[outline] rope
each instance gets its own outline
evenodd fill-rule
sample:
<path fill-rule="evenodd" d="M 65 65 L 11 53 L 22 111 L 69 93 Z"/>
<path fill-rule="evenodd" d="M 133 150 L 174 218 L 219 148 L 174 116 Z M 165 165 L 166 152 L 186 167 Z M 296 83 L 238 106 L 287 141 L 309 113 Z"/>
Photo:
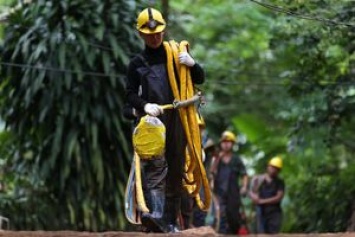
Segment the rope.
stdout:
<path fill-rule="evenodd" d="M 196 115 L 197 114 L 196 107 L 193 105 L 179 109 L 179 113 L 186 136 L 187 142 L 187 146 L 185 160 L 185 170 L 188 184 L 185 185 L 189 187 L 187 189 L 191 196 L 195 198 L 196 202 L 200 209 L 206 211 L 209 209 L 211 201 L 211 193 L 205 169 L 202 160 L 202 152 L 201 137 Z M 170 85 L 172 89 L 175 100 L 182 101 L 188 100 L 193 97 L 194 90 L 189 68 L 185 65 L 180 64 L 178 58 L 179 52 L 188 51 L 188 41 L 182 41 L 179 45 L 174 41 L 170 41 L 168 42 L 164 42 L 164 46 L 167 54 L 167 67 Z M 199 193 L 202 186 L 205 196 L 205 201 L 202 200 Z M 180 78 L 180 85 L 178 88 L 176 77 Z M 175 67 L 177 70 L 178 76 L 175 75 Z"/>

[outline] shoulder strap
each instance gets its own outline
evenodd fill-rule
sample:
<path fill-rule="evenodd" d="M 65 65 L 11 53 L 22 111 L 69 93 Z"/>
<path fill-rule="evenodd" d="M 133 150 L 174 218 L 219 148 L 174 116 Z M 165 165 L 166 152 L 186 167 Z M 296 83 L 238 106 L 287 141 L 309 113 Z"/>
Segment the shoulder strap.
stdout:
<path fill-rule="evenodd" d="M 153 70 L 144 56 L 143 53 L 139 53 L 141 54 L 138 54 L 138 56 L 142 61 L 145 67 L 146 66 L 148 68 L 151 73 L 156 74 L 154 75 L 158 77 L 158 76 L 154 70 Z"/>
<path fill-rule="evenodd" d="M 151 67 L 146 59 L 143 54 L 144 53 L 140 53 L 139 55 L 138 53 L 138 58 L 140 58 L 144 65 L 145 66 L 150 69 Z"/>

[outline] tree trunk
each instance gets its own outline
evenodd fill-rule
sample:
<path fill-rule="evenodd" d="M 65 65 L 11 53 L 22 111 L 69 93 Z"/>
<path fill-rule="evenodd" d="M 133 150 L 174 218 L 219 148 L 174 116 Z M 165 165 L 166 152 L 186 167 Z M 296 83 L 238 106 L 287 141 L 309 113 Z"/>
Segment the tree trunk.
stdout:
<path fill-rule="evenodd" d="M 162 0 L 162 13 L 167 23 L 168 23 L 169 19 L 169 0 Z"/>

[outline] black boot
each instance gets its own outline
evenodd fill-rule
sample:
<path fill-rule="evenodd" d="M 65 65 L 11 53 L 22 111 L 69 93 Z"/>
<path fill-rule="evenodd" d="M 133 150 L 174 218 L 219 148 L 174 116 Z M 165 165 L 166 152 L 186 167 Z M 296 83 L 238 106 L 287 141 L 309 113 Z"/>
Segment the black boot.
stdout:
<path fill-rule="evenodd" d="M 181 198 L 179 197 L 176 197 L 172 198 L 167 198 L 166 208 L 165 213 L 165 218 L 164 218 L 167 224 L 167 228 L 169 233 L 173 233 L 180 232 L 179 227 L 177 224 L 177 219 L 180 213 L 181 205 Z"/>
<path fill-rule="evenodd" d="M 168 230 L 165 222 L 163 216 L 164 212 L 165 200 L 165 193 L 156 190 L 152 190 L 148 193 L 150 194 L 148 206 L 149 206 L 150 212 L 148 213 L 143 213 L 141 219 L 142 225 L 148 228 L 150 231 L 155 232 L 165 233 L 169 231 Z"/>

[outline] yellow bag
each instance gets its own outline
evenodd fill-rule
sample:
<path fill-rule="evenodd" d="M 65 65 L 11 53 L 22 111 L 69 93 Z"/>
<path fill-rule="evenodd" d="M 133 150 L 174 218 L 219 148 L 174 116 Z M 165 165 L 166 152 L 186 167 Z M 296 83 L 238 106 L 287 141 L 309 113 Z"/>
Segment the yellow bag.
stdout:
<path fill-rule="evenodd" d="M 154 117 L 147 115 L 142 117 L 139 123 L 134 130 L 133 135 L 133 144 L 136 151 L 140 158 L 145 159 L 151 159 L 155 157 L 155 156 L 159 156 L 163 155 L 165 149 L 166 135 L 166 130 L 165 125 L 156 117 Z"/>

